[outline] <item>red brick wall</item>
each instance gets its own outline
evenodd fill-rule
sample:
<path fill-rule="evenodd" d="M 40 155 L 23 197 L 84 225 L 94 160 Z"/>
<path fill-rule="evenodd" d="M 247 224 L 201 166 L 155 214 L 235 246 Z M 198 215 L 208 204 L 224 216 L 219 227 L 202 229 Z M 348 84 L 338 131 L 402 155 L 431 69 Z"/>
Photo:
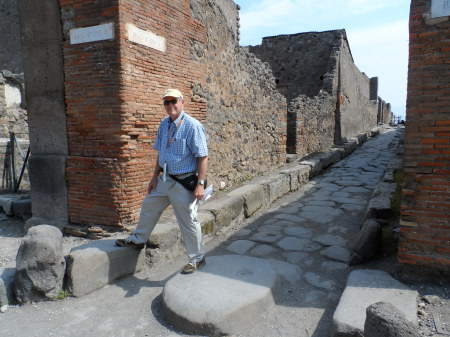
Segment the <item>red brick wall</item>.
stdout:
<path fill-rule="evenodd" d="M 186 107 L 190 114 L 203 121 L 205 113 L 205 104 L 191 101 L 191 88 L 197 84 L 205 84 L 205 66 L 191 59 L 191 40 L 204 44 L 205 28 L 190 16 L 189 0 L 158 1 L 154 0 L 118 0 L 114 1 L 100 0 L 60 0 L 61 9 L 66 13 L 66 25 L 75 28 L 87 27 L 112 22 L 114 23 L 115 36 L 114 40 L 91 42 L 71 45 L 68 37 L 64 43 L 64 70 L 69 142 L 69 157 L 67 163 L 67 174 L 70 223 L 127 226 L 136 224 L 142 199 L 155 162 L 155 153 L 151 148 L 160 120 L 166 115 L 161 103 L 163 91 L 169 87 L 177 87 L 184 93 Z M 163 52 L 129 41 L 126 28 L 127 23 L 165 38 L 167 49 Z"/>
<path fill-rule="evenodd" d="M 405 134 L 405 175 L 401 222 L 401 236 L 398 257 L 401 262 L 409 264 L 418 264 L 441 268 L 450 269 L 450 104 L 450 49 L 448 40 L 450 35 L 450 20 L 444 18 L 444 22 L 431 21 L 427 17 L 431 3 L 423 0 L 413 0 L 411 4 L 410 21 L 410 44 L 407 109 L 406 116 L 407 120 Z"/>

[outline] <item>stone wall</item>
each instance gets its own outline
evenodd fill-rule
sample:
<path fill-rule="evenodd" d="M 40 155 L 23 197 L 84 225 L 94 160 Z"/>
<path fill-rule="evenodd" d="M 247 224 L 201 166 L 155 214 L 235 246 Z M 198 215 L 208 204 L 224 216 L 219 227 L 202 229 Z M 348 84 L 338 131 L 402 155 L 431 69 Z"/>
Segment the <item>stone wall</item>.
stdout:
<path fill-rule="evenodd" d="M 409 66 L 408 77 L 405 140 L 404 178 L 399 250 L 398 255 L 399 261 L 409 264 L 430 266 L 450 270 L 450 211 L 450 119 L 449 115 L 450 93 L 450 78 L 449 65 L 450 49 L 448 45 L 448 37 L 450 33 L 450 17 L 446 14 L 432 18 L 430 11 L 430 0 L 412 0 L 410 14 Z"/>
<path fill-rule="evenodd" d="M 216 2 L 192 0 L 193 15 L 205 26 L 207 34 L 207 43 L 197 55 L 207 68 L 206 86 L 197 91 L 202 91 L 207 103 L 205 126 L 209 135 L 210 164 L 209 179 L 216 186 L 232 186 L 242 181 L 271 170 L 285 163 L 286 125 L 286 100 L 276 91 L 275 80 L 269 67 L 258 59 L 245 48 L 239 47 L 237 26 L 238 16 L 238 8 L 232 0 L 214 1 Z"/>
<path fill-rule="evenodd" d="M 359 70 L 354 63 L 346 36 L 345 31 L 342 31 L 341 46 L 339 53 L 339 61 L 338 65 L 339 71 L 339 82 L 338 87 L 339 107 L 336 115 L 338 120 L 336 123 L 337 136 L 334 141 L 338 144 L 344 142 L 360 133 L 368 131 L 377 125 L 377 121 L 378 107 L 377 102 L 370 99 L 371 93 L 370 78 L 364 73 Z"/>
<path fill-rule="evenodd" d="M 370 96 L 376 88 L 372 85 L 370 79 L 355 66 L 344 29 L 335 31 L 315 32 L 269 37 L 264 38 L 261 45 L 249 47 L 251 52 L 270 65 L 276 78 L 277 88 L 288 100 L 287 127 L 287 152 L 302 155 L 328 148 L 334 144 L 340 144 L 359 133 L 368 131 L 377 124 L 377 106 L 376 101 L 371 101 Z"/>

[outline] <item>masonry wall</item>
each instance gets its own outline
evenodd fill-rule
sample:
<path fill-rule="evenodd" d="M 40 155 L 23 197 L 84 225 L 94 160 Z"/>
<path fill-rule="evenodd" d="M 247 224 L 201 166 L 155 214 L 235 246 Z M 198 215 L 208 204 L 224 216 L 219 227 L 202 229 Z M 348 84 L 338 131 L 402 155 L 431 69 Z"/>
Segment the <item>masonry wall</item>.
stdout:
<path fill-rule="evenodd" d="M 195 89 L 197 95 L 204 97 L 207 105 L 205 126 L 209 135 L 210 164 L 208 179 L 216 186 L 234 186 L 240 182 L 271 170 L 285 163 L 286 129 L 286 100 L 275 90 L 275 80 L 269 67 L 258 59 L 245 48 L 239 47 L 239 33 L 237 29 L 238 9 L 235 3 L 230 0 L 214 1 L 216 2 L 192 0 L 191 3 L 194 16 L 205 25 L 207 36 L 207 43 L 196 51 L 197 58 L 206 65 L 207 79 L 204 87 Z"/>
<path fill-rule="evenodd" d="M 450 33 L 450 17 L 430 18 L 430 1 L 414 0 L 411 2 L 408 86 L 405 138 L 404 180 L 400 235 L 400 243 L 398 257 L 400 261 L 407 264 L 430 266 L 450 270 L 450 121 L 448 108 L 450 104 L 450 73 L 449 68 L 450 50 L 447 40 Z"/>
<path fill-rule="evenodd" d="M 184 94 L 189 113 L 200 119 L 204 119 L 205 103 L 192 101 L 191 87 L 204 83 L 205 67 L 190 57 L 191 44 L 204 42 L 204 27 L 189 16 L 189 2 L 180 0 L 163 3 L 159 1 L 130 1 L 126 0 L 110 1 L 74 1 L 60 0 L 66 33 L 72 28 L 86 27 L 109 23 L 114 25 L 114 39 L 76 44 L 70 44 L 67 34 L 64 43 L 64 66 L 69 138 L 69 157 L 67 163 L 67 170 L 70 222 L 78 224 L 94 224 L 120 226 L 133 225 L 137 222 L 140 206 L 156 160 L 156 153 L 151 148 L 159 124 L 165 114 L 162 104 L 162 94 L 168 87 L 178 87 Z M 166 39 L 166 49 L 162 51 L 130 40 L 130 25 Z"/>
<path fill-rule="evenodd" d="M 376 100 L 370 101 L 370 79 L 355 66 L 347 40 L 345 30 L 336 30 L 323 32 L 314 32 L 268 37 L 264 38 L 261 45 L 249 47 L 250 51 L 262 60 L 270 64 L 276 78 L 278 91 L 286 97 L 288 102 L 287 125 L 287 152 L 303 155 L 328 148 L 336 144 L 340 144 L 359 133 L 367 131 L 376 126 L 377 110 Z"/>
<path fill-rule="evenodd" d="M 373 127 L 377 126 L 377 121 L 378 107 L 377 102 L 370 99 L 370 93 L 371 89 L 369 77 L 358 69 L 354 62 L 348 43 L 344 35 L 341 40 L 341 47 L 339 53 L 339 77 L 338 92 L 339 107 L 336 116 L 336 128 L 337 136 L 334 141 L 338 144 L 346 141 L 360 133 L 369 131 Z"/>

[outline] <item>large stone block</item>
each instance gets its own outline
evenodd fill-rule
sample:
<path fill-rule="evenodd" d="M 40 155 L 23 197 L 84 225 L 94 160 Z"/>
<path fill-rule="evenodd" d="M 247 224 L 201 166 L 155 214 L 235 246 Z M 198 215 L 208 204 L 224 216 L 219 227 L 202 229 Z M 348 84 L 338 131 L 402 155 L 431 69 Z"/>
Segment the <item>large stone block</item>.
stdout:
<path fill-rule="evenodd" d="M 229 196 L 220 200 L 215 200 L 209 201 L 205 205 L 204 210 L 211 212 L 215 218 L 215 231 L 223 227 L 227 227 L 240 222 L 244 220 L 244 199 L 241 197 L 235 197 Z"/>
<path fill-rule="evenodd" d="M 250 184 L 256 184 L 264 186 L 268 191 L 268 198 L 267 202 L 270 204 L 282 196 L 290 192 L 291 188 L 290 183 L 290 176 L 286 174 L 280 174 L 276 173 L 270 175 L 256 178 L 252 180 Z"/>
<path fill-rule="evenodd" d="M 333 316 L 333 322 L 334 336 L 345 337 L 364 336 L 364 326 L 366 318 L 366 309 L 373 304 L 380 302 L 385 302 L 393 305 L 405 315 L 406 320 L 417 326 L 417 292 L 394 279 L 390 275 L 385 272 L 377 270 L 357 270 L 352 272 L 349 276 L 346 287 L 340 299 L 339 303 Z"/>
<path fill-rule="evenodd" d="M 63 252 L 62 239 L 62 234 L 60 230 L 55 227 L 47 225 L 41 225 L 30 228 L 27 234 L 23 239 L 19 248 L 16 259 L 16 270 L 14 285 L 17 300 L 21 303 L 26 303 L 34 301 L 52 300 L 57 297 L 62 289 L 66 263 Z"/>
<path fill-rule="evenodd" d="M 116 246 L 114 240 L 100 240 L 73 248 L 70 252 L 67 258 L 67 286 L 69 291 L 73 296 L 80 297 L 90 293 L 108 284 L 117 279 L 134 273 L 142 269 L 145 258 L 144 250 L 137 250 L 133 248 L 129 248 Z"/>
<path fill-rule="evenodd" d="M 177 274 L 165 284 L 162 296 L 162 310 L 167 321 L 185 333 L 212 336 L 232 335 L 244 333 L 255 321 L 255 317 L 260 317 L 268 308 L 274 304 L 273 295 L 280 287 L 279 278 L 275 269 L 269 262 L 263 259 L 237 255 L 226 255 L 207 258 L 205 266 L 195 273 L 188 275 Z M 186 291 L 186 289 L 196 289 L 193 291 Z"/>
<path fill-rule="evenodd" d="M 264 187 L 260 185 L 245 185 L 227 194 L 231 197 L 242 197 L 244 201 L 244 211 L 245 217 L 249 217 L 255 213 L 259 209 L 264 205 L 264 200 L 266 199 Z"/>

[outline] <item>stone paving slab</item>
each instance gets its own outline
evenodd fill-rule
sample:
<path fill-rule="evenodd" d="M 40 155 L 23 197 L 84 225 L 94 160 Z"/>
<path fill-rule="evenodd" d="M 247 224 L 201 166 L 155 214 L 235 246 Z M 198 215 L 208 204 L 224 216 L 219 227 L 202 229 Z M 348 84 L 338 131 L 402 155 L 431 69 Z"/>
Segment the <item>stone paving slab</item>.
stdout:
<path fill-rule="evenodd" d="M 418 296 L 417 292 L 404 285 L 393 278 L 385 272 L 377 270 L 356 270 L 349 275 L 346 287 L 341 297 L 337 308 L 333 316 L 333 327 L 335 335 L 340 337 L 363 336 L 364 326 L 366 315 L 366 308 L 375 303 L 380 302 L 385 302 L 390 303 L 403 313 L 408 321 L 417 326 L 417 300 Z"/>
<path fill-rule="evenodd" d="M 200 334 L 209 336 L 214 335 L 227 335 L 244 331 L 270 306 L 274 304 L 273 294 L 279 286 L 279 278 L 274 268 L 268 261 L 252 257 L 237 255 L 225 255 L 208 257 L 205 266 L 195 273 L 187 275 L 181 274 L 176 275 L 166 283 L 162 296 L 162 310 L 166 320 L 175 327 L 187 333 Z M 285 265 L 276 268 L 286 269 Z M 288 274 L 293 273 L 288 267 Z"/>

